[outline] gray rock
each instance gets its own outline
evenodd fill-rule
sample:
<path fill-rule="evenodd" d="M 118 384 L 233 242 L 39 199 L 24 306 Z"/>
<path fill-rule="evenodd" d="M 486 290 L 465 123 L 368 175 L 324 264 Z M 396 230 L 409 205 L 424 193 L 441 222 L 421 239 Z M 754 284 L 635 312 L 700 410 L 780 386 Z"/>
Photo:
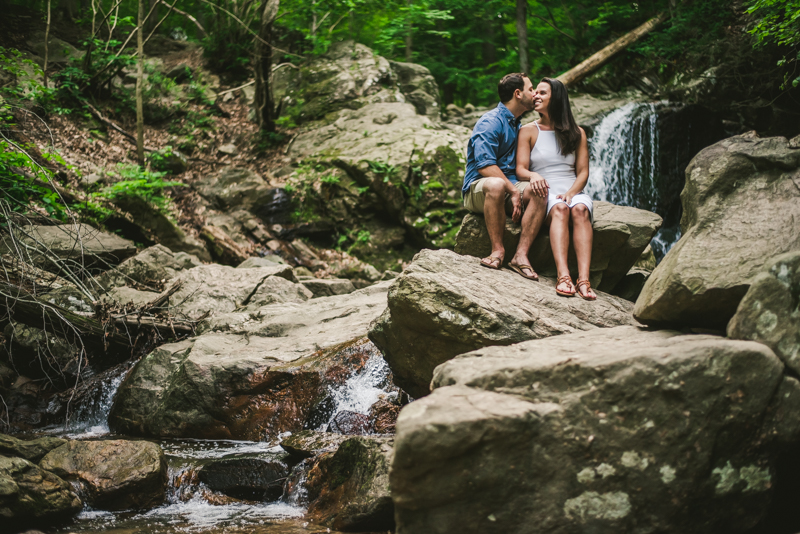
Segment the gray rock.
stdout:
<path fill-rule="evenodd" d="M 176 175 L 184 173 L 187 169 L 189 163 L 187 158 L 180 151 L 170 149 L 163 149 L 150 155 L 150 160 L 152 165 L 156 170 L 166 172 L 170 174 Z"/>
<path fill-rule="evenodd" d="M 202 265 L 201 261 L 196 257 L 190 254 L 182 252 L 174 252 L 162 245 L 155 245 L 142 251 L 134 257 L 128 259 L 113 269 L 102 274 L 98 279 L 101 286 L 108 289 L 115 287 L 131 285 L 137 285 L 145 288 L 158 289 L 171 280 L 181 271 Z"/>
<path fill-rule="evenodd" d="M 406 100 L 412 104 L 420 115 L 427 115 L 438 120 L 440 112 L 439 88 L 428 68 L 418 64 L 389 61 L 395 74 L 399 88 L 405 96 Z"/>
<path fill-rule="evenodd" d="M 535 524 L 537 531 L 573 533 L 744 532 L 758 522 L 769 506 L 779 454 L 800 439 L 800 421 L 795 412 L 800 406 L 800 382 L 783 374 L 783 365 L 770 349 L 760 344 L 703 335 L 681 335 L 673 331 L 647 331 L 631 326 L 562 335 L 505 347 L 492 347 L 459 356 L 436 369 L 432 394 L 405 407 L 399 417 L 390 479 L 399 533 L 491 533 L 527 532 Z"/>
<path fill-rule="evenodd" d="M 800 150 L 790 148 L 787 139 L 780 137 L 761 139 L 746 134 L 721 141 L 701 151 L 686 168 L 686 184 L 682 194 L 683 213 L 681 221 L 682 237 L 663 259 L 645 285 L 637 302 L 634 314 L 642 322 L 648 324 L 673 324 L 724 329 L 757 274 L 761 272 L 766 261 L 776 255 L 800 248 L 800 232 L 796 231 L 800 211 Z"/>
<path fill-rule="evenodd" d="M 164 501 L 167 483 L 167 467 L 164 453 L 158 445 L 145 441 L 108 440 L 104 441 L 71 441 L 48 453 L 40 462 L 40 467 L 57 475 L 66 480 L 75 481 L 83 490 L 89 504 L 96 508 L 111 510 L 122 510 L 134 508 L 148 508 L 157 505 Z"/>
<path fill-rule="evenodd" d="M 328 453 L 319 457 L 309 474 L 307 488 L 309 501 L 308 514 L 322 524 L 328 525 L 337 530 L 350 531 L 385 531 L 394 529 L 394 508 L 389 488 L 389 467 L 392 457 L 393 438 L 383 438 L 359 436 L 347 439 L 340 445 L 335 453 Z"/>
<path fill-rule="evenodd" d="M 633 267 L 621 281 L 617 283 L 613 291 L 614 294 L 622 298 L 631 302 L 635 302 L 641 292 L 644 285 L 651 274 L 651 271 Z"/>
<path fill-rule="evenodd" d="M 48 63 L 51 65 L 59 64 L 63 65 L 73 58 L 82 58 L 86 51 L 79 50 L 70 44 L 52 35 L 52 33 L 48 36 L 47 43 L 47 51 Z M 35 34 L 26 42 L 31 51 L 38 56 L 40 68 L 44 64 L 43 59 L 45 56 L 45 32 L 35 32 Z"/>
<path fill-rule="evenodd" d="M 392 72 L 389 62 L 365 46 L 351 41 L 333 43 L 326 54 L 311 61 L 299 69 L 284 68 L 276 71 L 273 83 L 275 101 L 281 101 L 288 96 L 291 101 L 303 100 L 303 104 L 299 112 L 292 116 L 299 123 L 323 118 L 328 114 L 346 108 L 358 108 L 369 98 L 381 92 L 389 93 L 388 97 L 395 101 L 403 97 L 397 92 L 387 90 L 392 84 Z M 289 106 L 282 106 L 281 115 L 287 114 Z"/>
<path fill-rule="evenodd" d="M 224 155 L 229 155 L 234 156 L 238 153 L 238 149 L 235 144 L 231 143 L 227 143 L 229 144 L 224 144 L 218 147 L 218 152 Z"/>
<path fill-rule="evenodd" d="M 593 286 L 609 293 L 637 261 L 661 225 L 662 219 L 655 213 L 630 207 L 618 206 L 597 200 L 594 204 L 594 236 L 590 280 Z M 488 256 L 492 250 L 483 216 L 470 213 L 465 217 L 457 236 L 455 251 L 460 254 L 482 257 Z M 529 254 L 532 266 L 541 275 L 555 277 L 557 273 L 547 230 L 543 229 L 536 238 Z M 504 236 L 505 258 L 510 260 L 516 250 L 521 230 L 519 225 L 507 220 Z M 568 259 L 573 278 L 577 275 L 577 261 L 571 246 Z"/>
<path fill-rule="evenodd" d="M 37 463 L 50 451 L 66 443 L 65 439 L 49 436 L 38 438 L 31 440 L 21 440 L 9 435 L 0 434 L 0 455 L 8 457 L 19 457 L 32 462 Z"/>
<path fill-rule="evenodd" d="M 800 293 L 800 251 L 795 251 L 777 257 L 766 265 L 764 271 L 753 279 L 749 289 L 740 303 L 736 313 L 728 324 L 727 333 L 730 338 L 758 341 L 770 347 L 791 371 L 800 375 L 800 310 L 798 306 L 798 297 Z"/>
<path fill-rule="evenodd" d="M 231 312 L 241 307 L 251 311 L 271 303 L 300 303 L 310 298 L 314 295 L 297 281 L 291 267 L 286 265 L 248 269 L 241 269 L 215 264 L 196 267 L 182 272 L 174 279 L 182 283 L 181 288 L 170 297 L 170 303 L 174 306 L 173 311 L 191 317 L 197 317 L 210 311 L 216 315 Z"/>
<path fill-rule="evenodd" d="M 351 293 L 357 289 L 350 280 L 344 279 L 316 279 L 302 280 L 301 284 L 311 291 L 315 297 L 321 297 L 347 294 Z"/>
<path fill-rule="evenodd" d="M 70 485 L 55 475 L 22 458 L 8 458 L 0 455 L 0 516 L 13 533 L 15 525 L 28 525 L 66 519 L 80 511 L 82 507 L 81 500 L 73 493 Z"/>
<path fill-rule="evenodd" d="M 10 236 L 4 237 L 0 243 L 0 251 L 4 254 L 15 253 L 18 247 L 22 249 L 27 261 L 36 266 L 56 273 L 66 264 L 72 267 L 90 267 L 103 270 L 118 264 L 136 253 L 136 248 L 133 243 L 118 236 L 100 231 L 86 224 L 77 225 L 63 224 L 64 225 L 40 226 L 32 225 L 21 227 L 16 231 L 13 241 Z"/>
<path fill-rule="evenodd" d="M 203 176 L 193 184 L 200 194 L 213 203 L 215 207 L 222 210 L 239 209 L 251 211 L 269 203 L 274 195 L 274 191 L 265 180 L 248 169 L 232 167 L 226 167 L 217 173 Z"/>
<path fill-rule="evenodd" d="M 101 301 L 118 307 L 120 306 L 132 308 L 141 308 L 155 299 L 159 296 L 159 292 L 147 291 L 142 291 L 126 286 L 113 288 L 101 297 Z"/>
<path fill-rule="evenodd" d="M 199 472 L 199 480 L 205 484 L 211 489 L 239 499 L 267 501 L 274 501 L 279 499 L 283 492 L 284 481 L 289 474 L 288 466 L 282 462 L 278 461 L 253 458 L 231 458 L 213 461 L 203 466 Z"/>
<path fill-rule="evenodd" d="M 578 298 L 563 298 L 555 294 L 555 280 L 542 277 L 539 282 L 530 281 L 509 270 L 496 271 L 481 267 L 478 259 L 445 250 L 423 250 L 392 285 L 388 297 L 388 308 L 371 327 L 369 336 L 382 351 L 393 372 L 395 383 L 414 397 L 426 396 L 435 367 L 459 354 L 490 345 L 508 345 L 522 341 L 601 327 L 636 324 L 631 315 L 632 304 L 628 301 L 599 292 L 597 301 L 591 302 Z"/>
<path fill-rule="evenodd" d="M 46 378 L 53 380 L 60 381 L 64 379 L 64 374 L 74 379 L 80 372 L 80 347 L 41 329 L 14 322 L 9 322 L 4 329 L 3 333 L 7 340 L 8 361 L 12 364 L 19 374 L 37 379 Z"/>
<path fill-rule="evenodd" d="M 284 265 L 285 261 L 280 256 L 274 255 L 268 255 L 263 257 L 250 257 L 236 267 L 240 269 L 249 268 L 270 267 L 276 265 Z"/>

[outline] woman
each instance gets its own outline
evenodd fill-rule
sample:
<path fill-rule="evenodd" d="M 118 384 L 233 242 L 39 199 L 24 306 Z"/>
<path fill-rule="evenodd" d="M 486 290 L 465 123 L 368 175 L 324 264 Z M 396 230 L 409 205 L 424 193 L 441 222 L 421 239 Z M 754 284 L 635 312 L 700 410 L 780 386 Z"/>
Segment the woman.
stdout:
<path fill-rule="evenodd" d="M 554 255 L 558 277 L 556 292 L 563 296 L 577 295 L 586 300 L 596 300 L 596 295 L 590 286 L 589 277 L 593 236 L 592 221 L 592 199 L 583 192 L 589 176 L 589 159 L 587 139 L 584 130 L 577 125 L 572 114 L 565 86 L 560 81 L 544 77 L 537 87 L 534 99 L 534 110 L 539 113 L 541 119 L 523 127 L 519 132 L 517 155 L 517 176 L 519 180 L 529 179 L 534 193 L 547 198 L 547 209 L 546 222 L 550 229 L 551 247 Z M 573 226 L 573 240 L 578 266 L 578 281 L 574 285 L 568 269 L 569 224 Z"/>

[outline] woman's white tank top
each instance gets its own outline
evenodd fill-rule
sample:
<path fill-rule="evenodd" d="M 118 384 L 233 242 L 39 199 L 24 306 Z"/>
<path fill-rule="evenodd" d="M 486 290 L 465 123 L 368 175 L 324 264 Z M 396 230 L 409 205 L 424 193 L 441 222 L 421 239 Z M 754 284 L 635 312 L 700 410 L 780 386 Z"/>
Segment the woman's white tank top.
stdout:
<path fill-rule="evenodd" d="M 561 194 L 566 192 L 572 185 L 576 179 L 575 164 L 576 158 L 574 152 L 565 156 L 561 154 L 554 130 L 541 130 L 537 121 L 534 123 L 539 131 L 536 143 L 531 151 L 529 169 L 545 178 L 551 189 L 551 193 Z"/>

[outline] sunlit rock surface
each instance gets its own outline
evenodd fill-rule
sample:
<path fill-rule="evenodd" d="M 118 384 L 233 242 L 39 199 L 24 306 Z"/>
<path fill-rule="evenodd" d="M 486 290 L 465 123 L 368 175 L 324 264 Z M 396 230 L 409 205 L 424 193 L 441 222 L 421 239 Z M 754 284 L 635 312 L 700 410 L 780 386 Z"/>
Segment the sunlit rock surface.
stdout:
<path fill-rule="evenodd" d="M 433 393 L 406 406 L 399 416 L 390 480 L 399 534 L 443 533 L 483 534 L 538 531 L 572 533 L 743 532 L 757 523 L 770 504 L 778 453 L 797 443 L 800 433 L 800 382 L 783 374 L 784 366 L 769 348 L 757 343 L 627 326 L 562 335 L 503 347 L 486 348 L 460 356 L 436 368 Z"/>

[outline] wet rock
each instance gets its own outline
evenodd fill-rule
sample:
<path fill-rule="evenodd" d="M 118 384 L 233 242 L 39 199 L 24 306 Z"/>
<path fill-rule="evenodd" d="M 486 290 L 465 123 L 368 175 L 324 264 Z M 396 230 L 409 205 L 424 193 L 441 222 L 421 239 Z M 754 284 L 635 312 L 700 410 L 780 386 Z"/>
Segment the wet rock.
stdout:
<path fill-rule="evenodd" d="M 331 452 L 336 451 L 343 442 L 350 438 L 350 436 L 310 430 L 304 430 L 299 432 L 296 432 L 281 441 L 280 446 L 292 456 L 296 458 L 309 458 L 320 455 L 325 452 Z"/>
<path fill-rule="evenodd" d="M 42 226 L 32 225 L 21 227 L 14 237 L 25 247 L 31 263 L 38 267 L 55 272 L 61 268 L 62 262 L 76 262 L 84 267 L 105 270 L 120 263 L 137 252 L 133 243 L 115 235 L 102 232 L 86 224 L 81 224 L 76 227 L 69 224 L 62 225 Z M 16 248 L 10 237 L 6 236 L 0 242 L 0 251 L 4 254 L 14 253 Z M 52 261 L 51 257 L 59 258 L 59 265 Z"/>
<path fill-rule="evenodd" d="M 137 509 L 155 506 L 163 502 L 166 490 L 167 478 L 167 469 L 165 457 L 160 447 L 153 443 L 141 441 L 108 440 L 110 441 L 72 441 L 48 453 L 40 462 L 41 468 L 54 473 L 64 479 L 77 482 L 81 487 L 88 503 L 97 508 L 111 510 Z"/>
<path fill-rule="evenodd" d="M 795 251 L 777 257 L 766 265 L 764 271 L 756 276 L 738 307 L 737 312 L 728 324 L 727 333 L 730 338 L 757 341 L 770 347 L 789 369 L 796 374 L 800 374 L 800 314 L 798 306 L 798 296 L 800 296 L 800 251 Z"/>
<path fill-rule="evenodd" d="M 422 250 L 410 265 L 394 282 L 388 294 L 388 308 L 370 328 L 369 338 L 382 349 L 394 376 L 395 383 L 414 397 L 426 396 L 435 367 L 459 354 L 490 345 L 509 345 L 517 342 L 601 327 L 635 324 L 630 312 L 632 307 L 628 301 L 600 292 L 596 301 L 592 302 L 577 298 L 564 298 L 555 294 L 555 280 L 542 277 L 539 282 L 532 282 L 509 270 L 496 271 L 481 267 L 478 259 L 445 250 Z"/>
<path fill-rule="evenodd" d="M 251 458 L 235 458 L 215 461 L 203 466 L 199 473 L 199 480 L 205 484 L 211 489 L 239 499 L 271 501 L 279 499 L 283 492 L 284 482 L 289 474 L 288 466 L 282 462 Z"/>
<path fill-rule="evenodd" d="M 9 435 L 0 434 L 0 455 L 8 457 L 19 457 L 34 463 L 38 463 L 48 452 L 66 443 L 67 440 L 60 438 L 47 436 L 31 440 L 21 440 Z"/>
<path fill-rule="evenodd" d="M 329 425 L 327 431 L 340 434 L 353 435 L 363 435 L 368 433 L 370 424 L 369 416 L 359 413 L 345 410 L 337 413 Z"/>
<path fill-rule="evenodd" d="M 315 279 L 302 280 L 301 283 L 313 293 L 314 297 L 320 297 L 338 295 L 349 294 L 356 290 L 352 282 L 346 279 Z"/>
<path fill-rule="evenodd" d="M 0 456 L 0 515 L 4 520 L 6 526 L 10 526 L 12 530 L 17 526 L 29 526 L 67 519 L 81 510 L 82 506 L 81 500 L 72 492 L 69 484 L 57 476 L 22 458 L 11 458 Z"/>
<path fill-rule="evenodd" d="M 195 256 L 181 252 L 175 252 L 162 245 L 155 245 L 142 251 L 134 257 L 128 259 L 113 269 L 102 274 L 98 279 L 101 286 L 108 289 L 114 287 L 139 285 L 143 289 L 161 289 L 165 283 L 173 279 L 181 271 L 202 265 L 201 261 Z"/>
<path fill-rule="evenodd" d="M 647 324 L 675 324 L 720 329 L 724 329 L 757 274 L 761 272 L 766 261 L 776 255 L 800 248 L 800 232 L 792 231 L 800 215 L 800 150 L 790 148 L 786 139 L 781 137 L 761 139 L 746 134 L 724 140 L 701 151 L 686 169 L 686 185 L 682 194 L 683 213 L 681 221 L 682 237 L 660 263 L 646 283 L 637 302 L 634 314 L 638 320 Z"/>
<path fill-rule="evenodd" d="M 705 335 L 682 335 L 674 331 L 653 331 L 628 326 L 569 334 L 502 347 L 491 347 L 464 354 L 436 368 L 432 394 L 405 407 L 399 418 L 390 479 L 399 534 L 415 532 L 485 534 L 527 531 L 533 525 L 543 532 L 745 532 L 764 515 L 770 500 L 778 453 L 796 444 L 800 434 L 800 420 L 794 414 L 800 400 L 800 382 L 784 376 L 782 362 L 765 345 Z"/>
<path fill-rule="evenodd" d="M 369 414 L 369 420 L 372 432 L 379 434 L 395 434 L 396 422 L 401 409 L 400 404 L 384 399 L 377 401 L 370 409 Z"/>
<path fill-rule="evenodd" d="M 253 269 L 237 269 L 233 267 L 211 264 L 186 270 L 177 275 L 175 281 L 181 281 L 181 287 L 169 300 L 175 307 L 175 311 L 191 317 L 198 317 L 210 311 L 217 315 L 231 312 L 240 307 L 252 310 L 268 304 L 279 303 L 303 302 L 312 297 L 312 293 L 298 283 L 290 266 L 286 265 L 278 265 Z"/>
<path fill-rule="evenodd" d="M 389 466 L 392 456 L 392 438 L 352 437 L 340 445 L 336 452 L 323 454 L 308 472 L 306 485 L 309 499 L 308 515 L 336 530 L 351 531 L 385 531 L 394 529 L 394 509 L 389 489 Z"/>
<path fill-rule="evenodd" d="M 223 439 L 270 440 L 282 433 L 302 430 L 314 407 L 329 394 L 327 388 L 342 385 L 353 371 L 361 368 L 377 351 L 369 341 L 360 339 L 333 346 L 327 343 L 353 335 L 353 331 L 341 328 L 354 323 L 353 318 L 341 320 L 335 316 L 360 313 L 356 308 L 339 308 L 329 315 L 330 321 L 322 324 L 312 312 L 304 316 L 304 324 L 291 326 L 281 323 L 292 318 L 279 315 L 261 328 L 270 329 L 273 337 L 261 337 L 269 333 L 253 331 L 246 335 L 208 333 L 192 339 L 159 347 L 141 361 L 120 386 L 109 421 L 117 431 L 134 435 Z"/>
<path fill-rule="evenodd" d="M 593 286 L 609 293 L 637 261 L 661 225 L 661 217 L 654 213 L 634 208 L 615 205 L 597 200 L 594 204 L 594 236 L 590 280 Z M 475 214 L 467 214 L 456 237 L 455 252 L 483 258 L 491 253 L 491 245 L 483 216 Z M 529 254 L 532 267 L 541 275 L 555 277 L 557 273 L 550 244 L 549 235 L 546 231 L 540 231 Z M 507 260 L 511 259 L 519 241 L 520 226 L 508 220 L 504 237 Z M 573 277 L 577 276 L 577 261 L 570 246 L 569 264 Z"/>

